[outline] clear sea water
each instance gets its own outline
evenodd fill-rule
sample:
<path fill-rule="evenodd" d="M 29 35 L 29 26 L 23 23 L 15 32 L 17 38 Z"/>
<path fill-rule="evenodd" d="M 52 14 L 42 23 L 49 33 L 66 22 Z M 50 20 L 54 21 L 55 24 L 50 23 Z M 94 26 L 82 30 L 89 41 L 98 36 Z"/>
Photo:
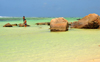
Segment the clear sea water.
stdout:
<path fill-rule="evenodd" d="M 50 22 L 52 18 L 38 18 L 26 17 L 27 23 L 31 26 L 29 27 L 3 27 L 4 24 L 9 23 L 13 24 L 18 23 L 16 24 L 23 23 L 23 22 L 22 18 L 18 17 L 20 18 L 0 18 L 0 62 L 88 62 L 86 61 L 91 60 L 100 59 L 100 29 L 73 29 L 69 28 L 69 31 L 63 32 L 50 32 L 49 27 L 50 29 L 50 26 L 44 25 L 38 25 L 38 26 L 34 23 L 41 22 Z M 70 22 L 77 21 L 76 19 L 79 19 L 79 17 L 75 18 L 76 17 L 70 18 L 72 17 L 67 17 L 69 18 L 64 18 L 67 19 L 69 23 Z"/>

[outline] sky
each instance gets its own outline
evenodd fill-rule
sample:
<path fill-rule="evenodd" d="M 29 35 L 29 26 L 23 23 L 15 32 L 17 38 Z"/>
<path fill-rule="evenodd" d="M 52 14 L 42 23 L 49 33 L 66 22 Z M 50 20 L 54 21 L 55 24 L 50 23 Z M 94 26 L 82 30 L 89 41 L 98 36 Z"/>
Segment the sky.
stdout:
<path fill-rule="evenodd" d="M 100 15 L 100 0 L 0 0 L 0 16 L 8 16 L 13 17 L 11 16 L 16 17 L 20 17 L 24 16 L 29 17 L 83 17 L 91 13 L 95 13 L 99 15 Z"/>

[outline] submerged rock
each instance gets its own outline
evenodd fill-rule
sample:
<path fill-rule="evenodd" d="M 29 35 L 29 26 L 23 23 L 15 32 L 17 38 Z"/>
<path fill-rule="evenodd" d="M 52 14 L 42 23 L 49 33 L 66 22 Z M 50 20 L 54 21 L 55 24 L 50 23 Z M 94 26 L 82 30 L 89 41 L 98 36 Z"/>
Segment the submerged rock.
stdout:
<path fill-rule="evenodd" d="M 94 14 L 90 14 L 84 17 L 78 21 L 76 21 L 71 24 L 71 28 L 82 28 L 91 29 L 95 29 L 99 28 L 100 23 L 99 16 L 100 15 Z"/>
<path fill-rule="evenodd" d="M 78 19 L 76 20 L 80 20 L 82 19 Z"/>
<path fill-rule="evenodd" d="M 58 18 L 56 18 L 51 20 L 50 25 L 50 30 L 52 31 L 56 31 L 54 32 L 59 31 L 68 31 L 68 29 L 69 25 L 67 20 L 62 17 Z"/>
<path fill-rule="evenodd" d="M 4 27 L 11 27 L 13 26 L 9 23 L 8 23 L 3 26 Z"/>
<path fill-rule="evenodd" d="M 50 22 L 42 22 L 40 23 L 36 23 L 36 25 L 50 25 Z"/>

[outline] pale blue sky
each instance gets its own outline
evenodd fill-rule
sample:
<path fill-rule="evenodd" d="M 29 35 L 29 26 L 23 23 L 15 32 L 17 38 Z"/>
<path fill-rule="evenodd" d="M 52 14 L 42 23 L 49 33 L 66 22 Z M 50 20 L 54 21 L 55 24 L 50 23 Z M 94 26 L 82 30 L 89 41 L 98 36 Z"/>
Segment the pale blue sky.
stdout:
<path fill-rule="evenodd" d="M 9 16 L 20 17 L 24 16 L 29 17 L 83 17 L 91 13 L 95 13 L 99 15 L 100 15 L 100 0 L 0 0 L 0 16 Z"/>

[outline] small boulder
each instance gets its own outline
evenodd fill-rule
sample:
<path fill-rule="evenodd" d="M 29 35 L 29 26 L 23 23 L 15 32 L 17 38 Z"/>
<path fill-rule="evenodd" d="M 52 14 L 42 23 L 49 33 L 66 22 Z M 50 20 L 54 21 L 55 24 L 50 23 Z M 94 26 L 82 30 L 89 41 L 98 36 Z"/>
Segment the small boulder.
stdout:
<path fill-rule="evenodd" d="M 19 25 L 19 27 L 24 27 L 25 25 L 21 23 L 17 25 Z"/>
<path fill-rule="evenodd" d="M 8 23 L 3 26 L 4 27 L 11 27 L 13 26 L 9 23 Z"/>
<path fill-rule="evenodd" d="M 19 26 L 16 24 L 12 24 L 12 26 Z"/>
<path fill-rule="evenodd" d="M 19 25 L 18 23 L 19 27 L 25 27 L 25 24 L 20 23 Z M 27 25 L 27 27 L 30 27 L 30 25 Z"/>

